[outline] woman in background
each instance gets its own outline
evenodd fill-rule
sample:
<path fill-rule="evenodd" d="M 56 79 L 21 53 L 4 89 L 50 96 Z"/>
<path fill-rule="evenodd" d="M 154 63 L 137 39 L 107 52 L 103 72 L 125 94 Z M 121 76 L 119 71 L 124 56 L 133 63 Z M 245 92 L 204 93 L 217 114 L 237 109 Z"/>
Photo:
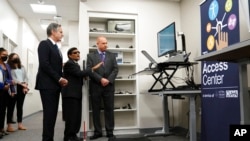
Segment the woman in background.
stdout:
<path fill-rule="evenodd" d="M 8 135 L 8 134 L 4 129 L 5 120 L 6 110 L 8 102 L 9 96 L 14 96 L 15 94 L 15 89 L 13 83 L 14 85 L 11 74 L 11 70 L 8 64 L 5 63 L 5 60 L 6 62 L 8 58 L 8 54 L 7 50 L 2 47 L 0 49 L 0 137 L 1 139 L 4 135 Z"/>
<path fill-rule="evenodd" d="M 14 108 L 16 104 L 17 118 L 18 126 L 18 130 L 26 130 L 26 126 L 25 128 L 22 123 L 23 113 L 23 106 L 25 98 L 26 95 L 29 89 L 28 88 L 28 80 L 25 68 L 23 66 L 21 63 L 19 56 L 15 53 L 11 53 L 7 62 L 9 65 L 11 69 L 11 74 L 16 87 L 16 94 L 10 101 L 8 106 L 7 115 L 7 123 L 8 125 L 7 130 L 8 132 L 12 132 L 16 130 L 12 127 L 12 121 L 14 109 Z"/>

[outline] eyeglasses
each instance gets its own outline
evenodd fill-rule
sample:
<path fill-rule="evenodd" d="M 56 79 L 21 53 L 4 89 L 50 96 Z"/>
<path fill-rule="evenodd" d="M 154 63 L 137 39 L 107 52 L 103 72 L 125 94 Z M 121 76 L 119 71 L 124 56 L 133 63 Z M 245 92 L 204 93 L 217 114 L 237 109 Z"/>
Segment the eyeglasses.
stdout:
<path fill-rule="evenodd" d="M 76 52 L 72 52 L 72 54 L 80 54 L 80 52 L 78 51 L 74 51 Z"/>

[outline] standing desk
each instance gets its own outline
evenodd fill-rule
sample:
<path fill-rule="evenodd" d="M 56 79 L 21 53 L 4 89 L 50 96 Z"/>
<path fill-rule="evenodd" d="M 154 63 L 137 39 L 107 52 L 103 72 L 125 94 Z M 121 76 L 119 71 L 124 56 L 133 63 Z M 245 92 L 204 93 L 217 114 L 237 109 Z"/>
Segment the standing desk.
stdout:
<path fill-rule="evenodd" d="M 167 90 L 156 92 L 150 92 L 147 94 L 158 95 L 159 95 L 163 97 L 162 99 L 163 113 L 163 125 L 162 130 L 157 131 L 153 134 L 147 134 L 144 136 L 156 136 L 163 135 L 163 136 L 171 134 L 169 130 L 169 123 L 168 102 L 168 96 L 178 95 L 182 95 L 188 97 L 189 97 L 189 127 L 190 141 L 195 141 L 197 140 L 196 129 L 196 114 L 195 97 L 201 93 L 201 90 L 193 90 L 189 89 L 191 90 Z"/>
<path fill-rule="evenodd" d="M 178 69 L 182 68 L 186 68 L 193 65 L 198 64 L 195 62 L 165 62 L 161 63 L 158 63 L 156 69 L 146 69 L 135 74 L 140 74 L 148 72 L 150 72 L 153 77 L 155 81 L 151 87 L 148 91 L 149 92 L 140 92 L 143 93 L 155 95 L 159 95 L 162 96 L 163 116 L 163 126 L 162 130 L 158 131 L 157 131 L 153 134 L 147 134 L 144 136 L 149 136 L 170 135 L 169 129 L 169 125 L 168 100 L 168 96 L 175 96 L 179 97 L 184 96 L 189 97 L 189 112 L 190 110 L 189 117 L 189 123 L 190 141 L 195 141 L 197 140 L 196 131 L 196 122 L 195 99 L 196 95 L 200 94 L 202 90 L 190 89 L 184 89 L 180 90 L 180 89 L 176 90 L 176 88 L 174 84 L 173 84 L 171 80 L 174 75 Z M 156 84 L 160 84 L 161 88 L 156 88 Z M 171 87 L 172 88 L 167 88 L 168 83 Z M 170 73 L 166 71 L 171 71 Z"/>
<path fill-rule="evenodd" d="M 233 44 L 227 47 L 220 50 L 208 53 L 195 58 L 196 61 L 218 61 L 231 62 L 238 63 L 239 70 L 240 90 L 240 107 L 241 119 L 240 123 L 243 124 L 250 124 L 250 97 L 248 91 L 247 69 L 247 64 L 250 64 L 250 40 L 246 40 L 238 43 Z"/>

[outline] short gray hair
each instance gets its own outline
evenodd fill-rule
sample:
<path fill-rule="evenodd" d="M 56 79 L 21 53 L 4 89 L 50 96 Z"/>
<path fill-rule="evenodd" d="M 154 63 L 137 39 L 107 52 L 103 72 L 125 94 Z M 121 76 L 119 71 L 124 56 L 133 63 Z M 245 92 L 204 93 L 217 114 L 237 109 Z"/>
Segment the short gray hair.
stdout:
<path fill-rule="evenodd" d="M 61 27 L 61 25 L 56 23 L 52 23 L 48 25 L 47 30 L 47 36 L 50 37 L 52 33 L 52 31 L 57 31 L 58 27 Z"/>

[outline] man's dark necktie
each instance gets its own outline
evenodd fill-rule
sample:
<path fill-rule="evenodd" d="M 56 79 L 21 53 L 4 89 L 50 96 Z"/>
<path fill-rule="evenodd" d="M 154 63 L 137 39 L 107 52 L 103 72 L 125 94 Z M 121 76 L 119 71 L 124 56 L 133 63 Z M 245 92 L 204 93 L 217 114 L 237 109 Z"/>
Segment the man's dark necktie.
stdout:
<path fill-rule="evenodd" d="M 60 56 L 62 57 L 61 51 L 60 50 L 58 46 L 56 45 L 58 44 L 53 45 L 55 46 Z"/>

